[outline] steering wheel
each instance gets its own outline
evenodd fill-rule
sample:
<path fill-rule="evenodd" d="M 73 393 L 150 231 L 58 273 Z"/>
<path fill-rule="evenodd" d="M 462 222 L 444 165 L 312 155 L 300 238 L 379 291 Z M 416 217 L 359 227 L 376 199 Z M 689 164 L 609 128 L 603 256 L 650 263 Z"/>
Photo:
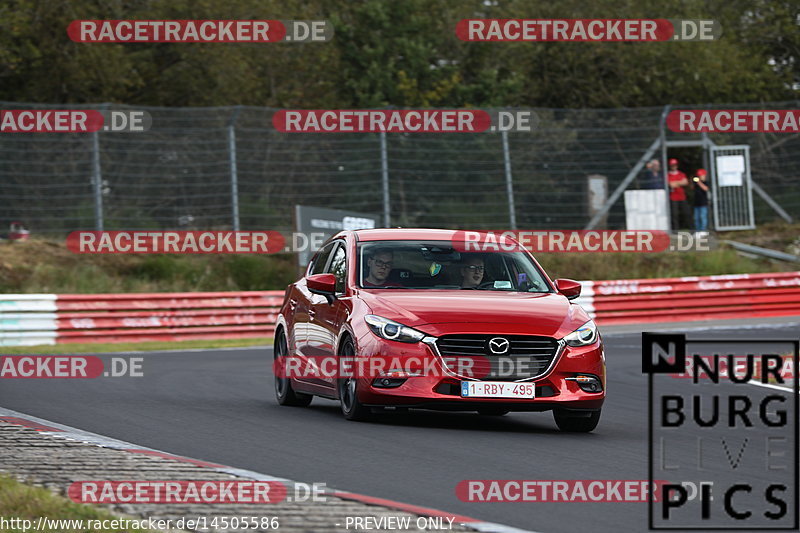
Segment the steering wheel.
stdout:
<path fill-rule="evenodd" d="M 484 289 L 494 288 L 494 281 L 487 281 L 480 284 L 475 288 L 479 290 Z"/>

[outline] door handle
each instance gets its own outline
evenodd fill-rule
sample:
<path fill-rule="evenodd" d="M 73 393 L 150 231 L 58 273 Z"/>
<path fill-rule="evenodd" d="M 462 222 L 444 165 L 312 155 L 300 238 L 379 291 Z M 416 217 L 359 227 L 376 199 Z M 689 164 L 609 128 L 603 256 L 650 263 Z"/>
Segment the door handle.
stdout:
<path fill-rule="evenodd" d="M 298 302 L 294 299 L 290 299 L 289 301 L 289 305 L 292 310 L 294 310 L 296 307 Z"/>
<path fill-rule="evenodd" d="M 310 321 L 314 321 L 313 320 L 315 316 L 315 311 L 313 310 L 309 310 L 309 313 L 308 311 Z"/>

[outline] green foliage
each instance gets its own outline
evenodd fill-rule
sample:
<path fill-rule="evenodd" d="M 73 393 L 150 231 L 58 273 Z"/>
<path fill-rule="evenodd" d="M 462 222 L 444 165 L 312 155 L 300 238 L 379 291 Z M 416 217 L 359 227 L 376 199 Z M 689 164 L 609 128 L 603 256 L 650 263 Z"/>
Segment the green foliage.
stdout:
<path fill-rule="evenodd" d="M 264 261 L 263 257 L 240 255 L 234 256 L 227 260 L 226 268 L 233 283 L 241 290 L 261 290 L 268 286 L 272 288 L 281 289 L 295 280 L 296 270 L 289 261 Z"/>
<path fill-rule="evenodd" d="M 103 509 L 98 509 L 90 505 L 77 504 L 62 496 L 57 495 L 45 488 L 26 485 L 17 481 L 6 475 L 1 475 L 0 480 L 0 516 L 7 519 L 14 518 L 29 520 L 34 523 L 41 517 L 48 517 L 54 520 L 79 520 L 95 522 L 111 521 L 119 517 L 114 515 Z M 64 533 L 144 533 L 149 530 L 136 529 L 98 528 L 93 527 L 80 529 L 70 527 L 58 530 Z M 2 530 L 7 533 L 26 533 L 27 529 L 14 527 Z"/>
<path fill-rule="evenodd" d="M 508 0 L 500 2 L 477 0 L 359 0 L 290 0 L 170 1 L 158 0 L 41 2 L 9 0 L 0 7 L 0 100 L 75 103 L 108 101 L 138 105 L 207 106 L 240 104 L 280 107 L 474 106 L 603 107 L 771 101 L 797 98 L 791 84 L 800 82 L 797 65 L 800 60 L 799 4 L 794 0 L 609 0 L 581 1 Z M 331 43 L 305 44 L 83 44 L 70 42 L 65 32 L 70 20 L 93 19 L 239 18 L 302 19 L 331 19 L 336 33 Z M 716 42 L 592 43 L 467 43 L 455 37 L 454 26 L 462 18 L 534 18 L 713 18 L 721 22 L 724 36 Z"/>

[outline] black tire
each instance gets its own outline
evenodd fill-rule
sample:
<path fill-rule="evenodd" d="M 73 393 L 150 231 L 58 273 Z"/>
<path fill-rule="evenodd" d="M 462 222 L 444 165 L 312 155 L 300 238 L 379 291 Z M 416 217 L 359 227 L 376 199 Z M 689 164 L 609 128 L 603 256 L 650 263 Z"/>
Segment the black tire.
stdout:
<path fill-rule="evenodd" d="M 503 416 L 509 413 L 511 410 L 500 407 L 489 406 L 485 407 L 478 408 L 478 413 L 483 416 Z"/>
<path fill-rule="evenodd" d="M 601 414 L 600 410 L 594 411 L 589 414 L 571 412 L 567 410 L 557 409 L 553 409 L 554 420 L 561 431 L 570 432 L 576 432 L 587 433 L 593 431 L 597 426 L 599 422 Z"/>
<path fill-rule="evenodd" d="M 274 376 L 276 398 L 279 405 L 286 406 L 291 406 L 304 407 L 309 405 L 314 396 L 294 391 L 291 385 L 291 379 L 284 377 Z M 275 371 L 283 366 L 279 359 L 287 356 L 288 352 L 288 348 L 286 338 L 283 330 L 280 330 L 276 336 L 274 346 L 274 363 L 273 371 Z"/>
<path fill-rule="evenodd" d="M 342 413 L 345 419 L 353 421 L 363 421 L 371 418 L 372 412 L 370 408 L 365 406 L 358 400 L 357 387 L 357 380 L 353 377 L 344 377 L 339 379 L 338 384 L 338 389 Z M 343 342 L 339 352 L 340 358 L 355 357 L 355 347 L 353 341 L 349 337 Z"/>

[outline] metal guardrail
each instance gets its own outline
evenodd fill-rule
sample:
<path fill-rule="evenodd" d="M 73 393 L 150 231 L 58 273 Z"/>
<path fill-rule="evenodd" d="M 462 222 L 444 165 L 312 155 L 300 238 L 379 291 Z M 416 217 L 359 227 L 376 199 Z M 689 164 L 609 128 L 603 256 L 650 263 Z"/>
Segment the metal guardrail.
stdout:
<path fill-rule="evenodd" d="M 582 295 L 577 301 L 601 325 L 607 325 L 724 319 L 779 316 L 800 316 L 800 272 L 722 275 L 715 276 L 582 282 Z"/>
<path fill-rule="evenodd" d="M 783 261 L 794 262 L 800 263 L 800 256 L 795 255 L 766 248 L 756 246 L 729 240 L 725 240 L 724 242 L 736 250 L 741 252 Z"/>
<path fill-rule="evenodd" d="M 283 291 L 251 291 L 239 292 L 120 294 L 22 294 L 0 295 L 0 346 L 76 343 L 103 343 L 263 337 L 273 334 L 278 308 L 282 300 Z"/>

